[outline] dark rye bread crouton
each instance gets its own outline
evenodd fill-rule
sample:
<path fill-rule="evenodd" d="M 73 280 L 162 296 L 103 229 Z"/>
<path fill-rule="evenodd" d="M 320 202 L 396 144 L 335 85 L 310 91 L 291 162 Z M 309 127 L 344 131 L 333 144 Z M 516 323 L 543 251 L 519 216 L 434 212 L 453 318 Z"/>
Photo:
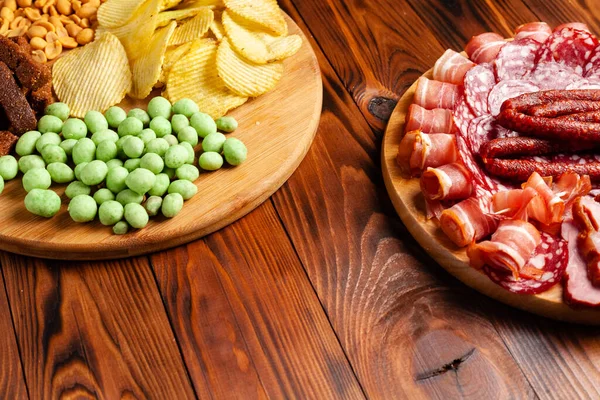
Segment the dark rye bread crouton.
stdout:
<path fill-rule="evenodd" d="M 12 72 L 5 63 L 0 62 L 0 93 L 0 105 L 3 109 L 11 125 L 11 130 L 14 134 L 19 135 L 36 128 L 37 124 L 36 116 L 21 89 L 17 84 L 13 76 Z"/>
<path fill-rule="evenodd" d="M 14 147 L 18 140 L 18 137 L 14 135 L 8 131 L 0 131 L 0 156 L 9 155 Z"/>
<path fill-rule="evenodd" d="M 23 87 L 33 90 L 38 90 L 46 84 L 51 81 L 51 70 L 47 65 L 36 62 L 31 56 L 31 51 L 29 45 L 20 40 L 14 41 L 0 35 L 0 61 L 7 65 L 10 70 L 14 71 L 17 78 Z"/>
<path fill-rule="evenodd" d="M 32 108 L 37 115 L 42 116 L 47 106 L 53 102 L 52 87 L 51 81 L 36 91 L 32 91 L 26 96 Z"/>

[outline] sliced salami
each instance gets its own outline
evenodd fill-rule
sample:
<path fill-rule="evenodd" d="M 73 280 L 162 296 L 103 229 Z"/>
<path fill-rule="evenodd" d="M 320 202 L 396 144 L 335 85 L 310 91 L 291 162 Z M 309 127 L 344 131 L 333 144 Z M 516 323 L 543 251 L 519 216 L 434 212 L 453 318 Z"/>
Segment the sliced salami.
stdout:
<path fill-rule="evenodd" d="M 494 123 L 494 130 L 495 134 L 494 138 L 509 138 L 521 136 L 518 132 L 507 129 L 496 123 Z"/>
<path fill-rule="evenodd" d="M 504 101 L 508 99 L 513 98 L 525 93 L 536 92 L 540 90 L 538 86 L 528 81 L 514 80 L 505 80 L 497 84 L 490 92 L 488 98 L 488 103 L 490 112 L 493 116 L 497 116 L 500 112 L 501 107 Z"/>
<path fill-rule="evenodd" d="M 538 41 L 530 38 L 523 38 L 507 43 L 500 51 L 495 61 L 495 68 L 496 76 L 498 81 L 516 79 L 521 79 L 530 73 L 535 67 L 535 60 L 537 52 L 541 45 Z"/>
<path fill-rule="evenodd" d="M 479 117 L 474 118 L 469 125 L 467 136 L 467 143 L 472 154 L 480 154 L 480 148 L 495 137 L 494 124 L 494 118 L 490 115 L 484 115 Z"/>
<path fill-rule="evenodd" d="M 489 93 L 496 84 L 496 79 L 491 64 L 480 64 L 471 69 L 466 73 L 464 81 L 464 88 L 466 101 L 475 115 L 478 116 L 489 114 L 488 101 L 488 97 Z"/>
<path fill-rule="evenodd" d="M 533 268 L 542 272 L 539 279 L 531 279 L 523 278 L 515 279 L 510 271 L 502 271 L 484 266 L 483 271 L 492 281 L 505 289 L 517 294 L 538 294 L 546 291 L 561 281 L 569 260 L 569 251 L 567 241 L 544 232 L 542 232 L 541 237 L 542 241 L 535 250 L 533 256 L 523 269 L 528 269 Z"/>
<path fill-rule="evenodd" d="M 584 68 L 584 72 L 583 76 L 587 78 L 600 78 L 600 46 L 597 46 L 591 53 L 589 58 L 586 63 Z"/>
<path fill-rule="evenodd" d="M 595 77 L 591 77 L 588 79 L 580 79 L 576 81 L 571 83 L 565 87 L 566 90 L 585 89 L 600 89 L 600 77 L 594 78 Z"/>
<path fill-rule="evenodd" d="M 561 64 L 552 62 L 546 63 L 538 64 L 535 70 L 529 75 L 528 80 L 538 86 L 540 90 L 549 90 L 553 89 L 562 90 L 572 83 L 580 80 L 583 78 L 579 74 L 572 69 Z"/>
<path fill-rule="evenodd" d="M 541 64 L 553 61 L 557 63 L 570 68 L 583 77 L 583 68 L 590 57 L 591 52 L 599 45 L 598 40 L 589 32 L 568 27 L 555 31 L 540 48 L 536 57 L 536 63 Z"/>

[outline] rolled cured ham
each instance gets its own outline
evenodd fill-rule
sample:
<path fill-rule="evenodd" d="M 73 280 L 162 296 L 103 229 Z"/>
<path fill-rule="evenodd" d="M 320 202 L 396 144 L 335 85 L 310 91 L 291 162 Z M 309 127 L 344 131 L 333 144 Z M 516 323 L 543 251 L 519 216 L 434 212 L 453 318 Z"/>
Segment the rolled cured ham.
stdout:
<path fill-rule="evenodd" d="M 437 168 L 428 168 L 421 177 L 420 184 L 423 195 L 430 200 L 452 200 L 465 199 L 471 196 L 473 189 L 471 174 L 461 163 L 450 163 Z"/>
<path fill-rule="evenodd" d="M 463 93 L 461 89 L 458 85 L 428 79 L 424 77 L 420 77 L 417 82 L 416 90 L 414 96 L 414 103 L 428 110 L 439 108 L 448 109 L 453 109 Z"/>
<path fill-rule="evenodd" d="M 594 287 L 588 277 L 587 264 L 582 258 L 578 249 L 577 238 L 579 234 L 579 227 L 572 221 L 565 221 L 562 225 L 562 236 L 568 243 L 569 260 L 565 272 L 564 297 L 566 302 L 573 305 L 579 305 L 595 307 L 600 306 L 600 288 Z"/>
<path fill-rule="evenodd" d="M 583 259 L 587 264 L 588 277 L 593 286 L 600 287 L 600 204 L 588 195 L 584 197 L 580 197 L 575 201 L 573 209 L 573 219 L 580 229 L 580 233 L 577 240 L 579 251 Z"/>
<path fill-rule="evenodd" d="M 433 68 L 433 79 L 444 82 L 451 83 L 457 85 L 463 85 L 465 74 L 476 65 L 470 60 L 454 50 L 448 49 L 436 62 Z"/>
<path fill-rule="evenodd" d="M 495 213 L 509 218 L 520 219 L 527 221 L 528 216 L 527 211 L 529 205 L 532 199 L 538 196 L 537 191 L 530 187 L 523 189 L 513 189 L 500 191 L 493 195 L 492 200 L 492 209 Z"/>
<path fill-rule="evenodd" d="M 548 183 L 536 172 L 534 172 L 523 186 L 525 188 L 529 187 L 533 189 L 537 192 L 538 196 L 534 197 L 530 202 L 527 209 L 528 217 L 538 221 L 545 225 L 549 225 L 553 223 L 562 222 L 565 209 L 565 204 L 562 198 L 552 191 Z"/>
<path fill-rule="evenodd" d="M 443 165 L 455 162 L 458 158 L 454 135 L 441 133 L 435 134 L 427 134 L 417 130 L 406 133 L 399 145 L 399 149 L 397 157 L 397 161 L 404 175 L 419 176 L 423 170 L 429 167 L 439 167 Z"/>
<path fill-rule="evenodd" d="M 471 197 L 456 204 L 443 212 L 440 217 L 440 226 L 443 232 L 459 247 L 463 247 L 473 242 L 481 239 L 489 235 L 496 230 L 499 220 L 497 216 L 489 212 L 489 208 L 484 204 L 486 200 Z"/>
<path fill-rule="evenodd" d="M 454 122 L 452 112 L 447 109 L 435 108 L 437 109 L 428 110 L 416 104 L 411 104 L 406 117 L 405 131 L 407 132 L 415 130 L 419 130 L 425 133 L 452 133 L 454 130 Z"/>
<path fill-rule="evenodd" d="M 486 265 L 492 268 L 502 269 L 511 271 L 515 278 L 519 277 L 522 269 L 533 255 L 534 251 L 541 241 L 541 235 L 535 226 L 528 222 L 520 220 L 505 220 L 499 223 L 498 228 L 489 241 L 485 241 L 477 244 L 473 243 L 468 247 L 467 254 L 473 267 L 479 269 Z"/>
<path fill-rule="evenodd" d="M 501 49 L 506 43 L 503 37 L 496 33 L 488 32 L 472 37 L 465 47 L 465 51 L 472 61 L 478 64 L 492 62 L 496 57 Z"/>
<path fill-rule="evenodd" d="M 528 38 L 532 39 L 540 43 L 545 42 L 552 32 L 552 30 L 548 24 L 544 22 L 532 22 L 521 25 L 515 29 L 515 40 L 519 39 Z"/>
<path fill-rule="evenodd" d="M 574 201 L 579 197 L 587 195 L 592 189 L 590 177 L 586 175 L 582 176 L 575 173 L 569 172 L 563 174 L 555 181 L 553 189 L 557 196 L 561 197 L 565 204 L 565 216 L 570 216 L 570 212 Z"/>

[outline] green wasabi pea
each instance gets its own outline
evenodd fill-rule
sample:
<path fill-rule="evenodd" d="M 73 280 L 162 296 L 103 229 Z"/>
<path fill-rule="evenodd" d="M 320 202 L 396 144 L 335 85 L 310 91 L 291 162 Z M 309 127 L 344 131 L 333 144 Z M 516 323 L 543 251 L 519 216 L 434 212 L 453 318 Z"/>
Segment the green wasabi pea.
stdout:
<path fill-rule="evenodd" d="M 57 117 L 63 121 L 68 120 L 70 113 L 70 109 L 68 105 L 64 103 L 60 102 L 56 102 L 51 104 L 46 107 L 44 113 L 47 115 L 51 115 Z"/>
<path fill-rule="evenodd" d="M 116 224 L 123 219 L 124 213 L 124 207 L 118 202 L 113 200 L 109 200 L 102 203 L 99 208 L 98 213 L 100 221 L 103 225 L 108 226 Z"/>
<path fill-rule="evenodd" d="M 172 218 L 176 216 L 181 210 L 183 208 L 184 200 L 181 194 L 177 193 L 171 193 L 164 197 L 162 202 L 161 211 L 163 215 L 167 218 Z"/>
<path fill-rule="evenodd" d="M 62 141 L 61 137 L 56 133 L 54 132 L 47 132 L 43 134 L 42 134 L 40 138 L 36 141 L 35 146 L 38 153 L 41 153 L 43 149 L 46 145 L 51 144 L 60 145 Z"/>
<path fill-rule="evenodd" d="M 217 129 L 222 132 L 230 133 L 235 131 L 238 127 L 238 122 L 232 117 L 225 116 L 220 118 L 216 120 Z"/>
<path fill-rule="evenodd" d="M 155 132 L 157 137 L 161 138 L 172 133 L 172 127 L 170 122 L 168 119 L 161 116 L 157 116 L 150 121 L 149 127 Z"/>
<path fill-rule="evenodd" d="M 113 233 L 117 235 L 123 235 L 127 233 L 129 229 L 129 225 L 124 221 L 119 221 L 121 222 L 117 222 L 113 227 Z"/>
<path fill-rule="evenodd" d="M 179 114 L 174 114 L 171 119 L 172 131 L 176 133 L 178 133 L 182 130 L 187 127 L 189 127 L 189 120 L 185 115 Z"/>
<path fill-rule="evenodd" d="M 117 128 L 127 117 L 126 113 L 121 107 L 113 106 L 108 109 L 105 113 L 105 117 L 108 123 L 111 128 Z"/>
<path fill-rule="evenodd" d="M 29 192 L 34 189 L 48 189 L 51 185 L 52 182 L 51 177 L 47 170 L 42 168 L 34 168 L 25 173 L 22 179 L 22 184 L 25 191 Z"/>
<path fill-rule="evenodd" d="M 60 197 L 53 190 L 33 189 L 26 195 L 24 202 L 26 209 L 33 214 L 47 218 L 50 218 L 57 214 L 60 209 L 61 203 Z"/>
<path fill-rule="evenodd" d="M 152 153 L 157 154 L 162 157 L 165 155 L 170 146 L 168 142 L 162 138 L 157 138 L 150 140 L 146 145 L 146 152 L 148 153 Z"/>
<path fill-rule="evenodd" d="M 176 169 L 176 175 L 178 179 L 187 180 L 193 182 L 197 179 L 199 178 L 199 170 L 195 166 L 188 164 L 186 164 Z"/>
<path fill-rule="evenodd" d="M 118 159 L 113 159 L 106 162 L 106 163 L 109 170 L 115 167 L 121 167 L 125 164 L 124 163 L 122 160 Z"/>
<path fill-rule="evenodd" d="M 193 183 L 189 181 L 185 180 L 177 180 L 172 182 L 169 186 L 168 191 L 169 194 L 174 193 L 178 193 L 182 196 L 184 200 L 188 200 L 196 194 L 198 190 L 197 186 Z"/>
<path fill-rule="evenodd" d="M 59 118 L 55 116 L 51 115 L 44 115 L 38 122 L 38 131 L 43 134 L 48 132 L 59 133 L 61 132 L 63 125 L 63 121 Z"/>
<path fill-rule="evenodd" d="M 129 189 L 125 189 L 117 194 L 116 199 L 116 200 L 124 206 L 127 204 L 133 203 L 140 204 L 143 202 L 144 196 L 137 193 Z"/>
<path fill-rule="evenodd" d="M 142 109 L 138 108 L 133 108 L 135 109 L 131 109 L 127 115 L 127 117 L 129 117 L 136 118 L 142 122 L 144 126 L 148 126 L 148 125 L 150 121 L 150 117 L 146 111 Z"/>
<path fill-rule="evenodd" d="M 225 142 L 223 146 L 223 152 L 225 159 L 230 165 L 235 166 L 239 165 L 245 161 L 247 157 L 247 149 L 243 142 L 238 139 L 234 138 L 228 138 Z"/>
<path fill-rule="evenodd" d="M 96 146 L 92 140 L 88 138 L 80 138 L 73 148 L 72 153 L 72 158 L 75 165 L 85 162 L 90 162 L 95 159 L 96 151 Z"/>
<path fill-rule="evenodd" d="M 38 155 L 28 155 L 20 158 L 18 162 L 18 166 L 20 171 L 24 174 L 29 170 L 35 168 L 45 168 L 46 165 L 42 157 Z"/>
<path fill-rule="evenodd" d="M 148 144 L 151 140 L 156 139 L 156 133 L 152 130 L 148 128 L 146 129 L 145 129 L 137 136 L 145 143 L 143 144 Z"/>
<path fill-rule="evenodd" d="M 106 179 L 108 172 L 108 168 L 105 162 L 99 160 L 95 160 L 88 163 L 83 169 L 80 174 L 80 180 L 85 184 L 89 186 L 99 185 L 101 183 Z"/>
<path fill-rule="evenodd" d="M 190 124 L 198 133 L 199 137 L 204 138 L 210 134 L 217 132 L 217 126 L 214 120 L 209 115 L 204 113 L 199 112 L 193 114 L 190 120 Z"/>
<path fill-rule="evenodd" d="M 46 168 L 50 174 L 51 178 L 52 178 L 53 182 L 60 183 L 68 183 L 72 182 L 75 178 L 74 172 L 67 164 L 61 163 L 51 163 Z"/>
<path fill-rule="evenodd" d="M 175 145 L 170 147 L 167 151 L 165 155 L 165 165 L 170 168 L 178 168 L 183 165 L 187 162 L 189 158 L 189 154 L 187 148 L 183 146 L 179 145 Z"/>
<path fill-rule="evenodd" d="M 83 162 L 85 163 L 81 163 L 75 166 L 74 171 L 75 178 L 78 180 L 81 180 L 81 173 L 85 167 L 86 165 L 87 167 L 88 162 Z"/>
<path fill-rule="evenodd" d="M 133 136 L 129 136 L 128 139 L 123 142 L 123 151 L 127 157 L 132 158 L 137 158 L 141 157 L 144 151 L 145 146 L 143 141 L 139 137 Z"/>
<path fill-rule="evenodd" d="M 91 196 L 83 194 L 76 196 L 69 202 L 68 211 L 73 221 L 81 223 L 89 222 L 94 220 L 96 216 L 98 209 L 97 203 L 95 201 Z"/>
<path fill-rule="evenodd" d="M 97 111 L 88 111 L 85 116 L 84 121 L 86 125 L 88 130 L 93 134 L 104 130 L 108 130 L 109 126 L 108 122 L 104 115 Z"/>
<path fill-rule="evenodd" d="M 8 155 L 0 157 L 0 176 L 6 181 L 11 180 L 15 178 L 19 170 L 18 163 L 14 156 Z"/>
<path fill-rule="evenodd" d="M 41 137 L 41 133 L 37 131 L 30 131 L 25 133 L 21 136 L 17 142 L 15 149 L 16 153 L 20 156 L 25 156 L 33 154 L 37 140 Z"/>
<path fill-rule="evenodd" d="M 124 206 L 124 217 L 128 224 L 132 227 L 138 229 L 142 229 L 147 225 L 149 221 L 149 217 L 144 207 L 139 204 L 135 203 L 129 203 Z"/>
<path fill-rule="evenodd" d="M 215 152 L 205 152 L 200 155 L 199 160 L 199 165 L 203 170 L 208 171 L 215 171 L 219 169 L 223 166 L 223 157 L 219 153 Z"/>
<path fill-rule="evenodd" d="M 174 103 L 172 109 L 174 114 L 182 114 L 188 118 L 193 117 L 191 116 L 199 111 L 199 107 L 194 101 L 190 99 L 184 98 Z"/>
<path fill-rule="evenodd" d="M 78 140 L 87 137 L 87 126 L 82 120 L 74 118 L 70 118 L 65 121 L 62 128 L 62 134 L 65 139 L 74 139 Z"/>
<path fill-rule="evenodd" d="M 199 139 L 199 137 L 196 131 L 193 127 L 190 126 L 183 129 L 178 133 L 177 138 L 179 142 L 186 142 L 193 146 L 194 146 L 198 145 Z"/>
<path fill-rule="evenodd" d="M 168 175 L 164 173 L 159 173 L 161 174 L 156 175 L 155 183 L 152 187 L 147 193 L 151 196 L 163 196 L 167 191 L 169 187 L 170 183 L 170 179 Z"/>
<path fill-rule="evenodd" d="M 96 202 L 99 206 L 103 204 L 104 202 L 112 200 L 115 200 L 115 196 L 114 193 L 110 190 L 106 188 L 102 188 L 100 189 L 94 193 L 93 197 Z"/>
<path fill-rule="evenodd" d="M 173 146 L 178 144 L 179 143 L 177 137 L 171 134 L 167 135 L 162 138 L 169 143 L 169 146 Z"/>
<path fill-rule="evenodd" d="M 103 129 L 105 130 L 100 130 L 95 132 L 91 137 L 91 140 L 97 145 L 98 145 L 103 141 L 108 140 L 116 143 L 119 139 L 119 135 L 114 131 L 109 129 Z"/>
<path fill-rule="evenodd" d="M 50 144 L 45 146 L 42 150 L 41 154 L 45 162 L 48 164 L 56 162 L 65 163 L 67 162 L 67 157 L 66 153 L 63 148 L 58 145 Z"/>
<path fill-rule="evenodd" d="M 72 199 L 77 196 L 80 195 L 90 195 L 91 191 L 91 188 L 83 183 L 79 181 L 72 181 L 67 187 L 65 191 L 66 196 L 70 199 Z"/>
<path fill-rule="evenodd" d="M 126 179 L 126 183 L 127 187 L 137 193 L 142 195 L 148 192 L 152 188 L 154 184 L 156 179 L 156 175 L 152 172 L 143 168 L 139 168 L 129 173 Z"/>
<path fill-rule="evenodd" d="M 222 133 L 216 132 L 217 133 L 212 133 L 205 137 L 202 143 L 202 147 L 203 151 L 208 152 L 214 152 L 221 153 L 223 149 L 223 146 L 227 138 Z"/>
<path fill-rule="evenodd" d="M 182 142 L 181 144 L 180 142 L 180 146 L 184 147 L 187 151 L 188 152 L 188 156 L 186 160 L 186 164 L 193 164 L 194 162 L 195 157 L 195 153 L 194 149 L 190 143 L 186 142 Z"/>
<path fill-rule="evenodd" d="M 120 137 L 127 136 L 136 136 L 142 132 L 143 128 L 143 123 L 138 119 L 134 117 L 128 117 L 120 123 L 118 127 L 118 134 Z"/>
<path fill-rule="evenodd" d="M 124 166 L 129 172 L 131 172 L 139 168 L 141 164 L 141 159 L 139 158 L 135 158 L 133 159 L 129 159 L 125 161 Z"/>
<path fill-rule="evenodd" d="M 118 193 L 126 189 L 126 179 L 130 172 L 124 167 L 116 166 L 116 167 L 109 169 L 107 174 L 106 181 L 106 187 L 114 193 Z"/>
<path fill-rule="evenodd" d="M 73 139 L 68 139 L 63 141 L 62 141 L 59 146 L 63 149 L 68 157 L 72 157 L 72 151 L 74 147 L 77 142 L 77 140 Z"/>
<path fill-rule="evenodd" d="M 149 216 L 156 216 L 160 210 L 162 205 L 162 201 L 163 201 L 162 197 L 156 196 L 152 196 L 148 198 L 144 204 L 144 208 L 145 208 Z"/>
<path fill-rule="evenodd" d="M 107 140 L 102 142 L 97 146 L 96 151 L 96 159 L 106 162 L 116 158 L 118 153 L 116 143 L 111 141 Z"/>
<path fill-rule="evenodd" d="M 140 167 L 151 171 L 155 174 L 161 173 L 164 168 L 164 160 L 157 154 L 151 153 L 147 153 L 141 158 Z"/>
<path fill-rule="evenodd" d="M 157 96 L 150 100 L 147 108 L 150 118 L 155 118 L 159 116 L 168 119 L 171 117 L 171 104 L 165 97 Z"/>
<path fill-rule="evenodd" d="M 0 193 L 1 195 L 4 189 L 5 183 L 4 185 L 4 180 L 0 175 Z"/>

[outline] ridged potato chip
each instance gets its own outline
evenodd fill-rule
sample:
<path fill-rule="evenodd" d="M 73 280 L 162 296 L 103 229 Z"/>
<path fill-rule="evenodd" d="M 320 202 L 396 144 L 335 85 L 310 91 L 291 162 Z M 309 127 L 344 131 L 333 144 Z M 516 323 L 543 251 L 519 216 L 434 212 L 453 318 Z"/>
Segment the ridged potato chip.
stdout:
<path fill-rule="evenodd" d="M 223 0 L 187 0 L 175 8 L 191 8 L 204 6 L 213 8 L 214 9 L 219 8 L 223 8 L 224 6 Z"/>
<path fill-rule="evenodd" d="M 233 92 L 241 96 L 252 97 L 257 97 L 273 89 L 282 77 L 284 68 L 282 62 L 277 62 L 261 65 L 245 60 L 234 51 L 229 43 L 228 39 L 223 39 L 219 46 L 217 54 L 217 66 L 218 74 L 223 80 L 228 88 Z"/>
<path fill-rule="evenodd" d="M 157 27 L 167 26 L 172 20 L 178 21 L 189 18 L 193 17 L 203 10 L 208 7 L 203 6 L 199 6 L 201 7 L 185 8 L 186 9 L 173 10 L 161 12 L 158 14 Z"/>
<path fill-rule="evenodd" d="M 225 10 L 222 15 L 222 24 L 231 45 L 235 50 L 239 54 L 248 60 L 258 64 L 265 64 L 269 61 L 270 55 L 266 43 L 256 35 L 256 31 L 257 25 L 234 14 L 232 15 L 229 11 Z"/>
<path fill-rule="evenodd" d="M 302 45 L 302 38 L 298 35 L 292 35 L 283 37 L 270 35 L 265 33 L 262 33 L 258 35 L 266 45 L 269 53 L 269 62 L 274 61 L 281 61 L 297 53 L 300 49 Z"/>
<path fill-rule="evenodd" d="M 140 6 L 144 4 L 145 0 L 108 0 L 98 8 L 97 15 L 97 19 L 100 25 L 104 28 L 117 28 L 126 24 L 134 15 Z"/>
<path fill-rule="evenodd" d="M 182 2 L 182 0 L 163 0 L 162 3 L 160 11 L 161 9 L 161 11 L 172 8 L 176 6 Z"/>
<path fill-rule="evenodd" d="M 132 82 L 132 76 L 126 52 L 118 38 L 110 33 L 104 33 L 93 42 L 83 47 L 72 50 L 56 61 L 53 67 L 53 86 L 59 99 L 70 107 L 72 116 L 83 118 L 88 111 L 95 110 L 103 112 L 111 106 L 120 102 L 131 88 Z"/>
<path fill-rule="evenodd" d="M 214 19 L 214 14 L 212 10 L 208 8 L 203 8 L 197 15 L 176 28 L 175 31 L 170 40 L 169 45 L 177 45 L 190 42 L 190 41 L 204 37 Z"/>
<path fill-rule="evenodd" d="M 222 22 L 222 17 L 221 13 L 217 12 L 214 12 L 215 16 L 210 28 L 210 30 L 217 40 L 220 41 L 225 35 L 224 27 L 223 26 L 221 20 Z"/>
<path fill-rule="evenodd" d="M 218 46 L 216 41 L 212 39 L 201 39 L 194 43 L 186 56 L 179 60 L 172 68 L 168 76 L 166 88 L 164 95 L 173 103 L 184 98 L 190 98 L 197 103 L 201 111 L 216 119 L 226 114 L 230 109 L 238 107 L 247 101 L 247 97 L 237 95 L 227 89 L 224 83 L 217 74 L 216 62 Z"/>
<path fill-rule="evenodd" d="M 168 48 L 165 54 L 165 58 L 163 63 L 161 75 L 159 79 L 160 82 L 165 83 L 168 75 L 173 65 L 187 54 L 194 42 L 190 42 L 177 46 L 172 46 Z"/>
<path fill-rule="evenodd" d="M 138 99 L 145 99 L 150 93 L 155 84 L 159 81 L 162 67 L 169 41 L 175 30 L 177 24 L 174 20 L 169 26 L 156 31 L 153 35 L 147 52 L 142 56 L 132 62 L 133 84 L 129 93 L 130 97 Z"/>
<path fill-rule="evenodd" d="M 143 55 L 147 50 L 148 44 L 151 39 L 154 32 L 157 27 L 158 13 L 163 0 L 148 0 L 135 14 L 133 18 L 126 25 L 116 28 L 105 28 L 101 26 L 96 30 L 96 37 L 105 32 L 109 32 L 116 36 L 121 42 L 127 53 L 129 59 L 133 60 Z"/>
<path fill-rule="evenodd" d="M 224 0 L 225 6 L 232 12 L 237 15 L 255 23 L 271 31 L 276 34 L 283 36 L 288 34 L 288 28 L 282 12 L 279 7 L 276 0 Z"/>

